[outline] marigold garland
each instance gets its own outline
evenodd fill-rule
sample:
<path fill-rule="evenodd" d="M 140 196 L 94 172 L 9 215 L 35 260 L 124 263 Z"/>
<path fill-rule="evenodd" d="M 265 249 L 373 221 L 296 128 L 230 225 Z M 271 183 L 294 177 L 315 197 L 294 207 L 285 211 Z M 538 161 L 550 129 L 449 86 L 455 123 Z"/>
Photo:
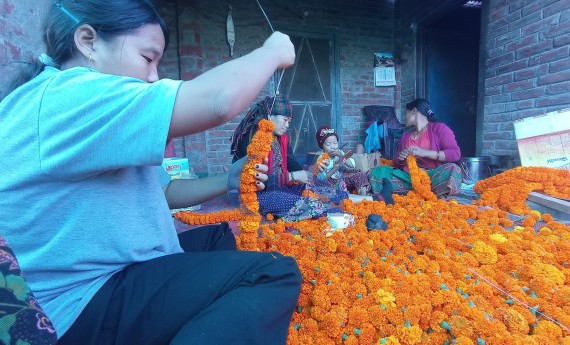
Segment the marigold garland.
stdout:
<path fill-rule="evenodd" d="M 381 157 L 381 165 L 388 166 L 394 166 L 394 164 L 393 160 L 390 160 L 383 157 Z"/>
<path fill-rule="evenodd" d="M 416 157 L 412 155 L 408 155 L 407 160 L 407 164 L 410 174 L 413 191 L 417 193 L 426 200 L 433 201 L 437 199 L 436 195 L 432 192 L 431 187 L 431 181 L 428 175 L 423 169 L 419 168 L 417 164 Z"/>
<path fill-rule="evenodd" d="M 216 212 L 207 213 L 203 213 L 188 211 L 183 211 L 175 213 L 174 216 L 177 219 L 187 224 L 194 225 L 203 225 L 224 222 L 234 221 L 238 220 L 242 218 L 242 213 L 238 208 L 233 210 L 224 210 Z"/>
<path fill-rule="evenodd" d="M 269 154 L 273 137 L 274 124 L 270 121 L 264 119 L 259 122 L 257 130 L 247 148 L 248 159 L 243 167 L 240 182 L 240 198 L 243 216 L 237 225 L 240 231 L 238 244 L 240 249 L 247 250 L 259 250 L 257 243 L 257 232 L 259 228 L 261 217 L 259 214 L 259 204 L 257 198 L 257 191 L 255 173 L 255 165 L 263 163 L 263 161 Z"/>
<path fill-rule="evenodd" d="M 526 203 L 529 193 L 533 191 L 539 191 L 558 198 L 570 199 L 570 171 L 568 170 L 540 167 L 515 167 L 495 176 L 477 182 L 474 187 L 474 191 L 482 195 L 477 202 L 478 205 L 496 207 L 519 215 L 528 214 L 531 210 Z"/>

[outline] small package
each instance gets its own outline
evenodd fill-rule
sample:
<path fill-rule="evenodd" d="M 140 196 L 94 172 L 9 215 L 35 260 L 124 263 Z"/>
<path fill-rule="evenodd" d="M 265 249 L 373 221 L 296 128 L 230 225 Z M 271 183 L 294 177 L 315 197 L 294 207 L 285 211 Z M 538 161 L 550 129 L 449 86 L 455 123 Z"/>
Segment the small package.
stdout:
<path fill-rule="evenodd" d="M 362 172 L 367 172 L 373 168 L 381 165 L 381 156 L 380 152 L 373 152 L 371 153 L 357 154 L 351 155 L 355 162 L 355 169 Z"/>
<path fill-rule="evenodd" d="M 522 166 L 538 166 L 570 170 L 570 108 L 557 111 L 550 112 L 543 115 L 529 117 L 514 121 L 514 129 L 519 151 Z"/>
<path fill-rule="evenodd" d="M 170 175 L 171 179 L 179 179 L 184 175 L 190 173 L 189 162 L 187 158 L 164 158 L 162 165 L 166 172 Z"/>
<path fill-rule="evenodd" d="M 163 169 L 169 174 L 171 179 L 196 179 L 199 177 L 189 168 L 189 162 L 187 158 L 164 158 L 162 165 Z M 189 207 L 178 209 L 172 209 L 171 211 L 173 214 L 177 212 L 184 211 L 197 211 L 201 209 L 201 205 L 200 204 Z"/>
<path fill-rule="evenodd" d="M 333 231 L 345 229 L 346 227 L 351 226 L 355 224 L 354 216 L 351 215 L 347 213 L 331 213 L 327 214 L 327 219 Z"/>

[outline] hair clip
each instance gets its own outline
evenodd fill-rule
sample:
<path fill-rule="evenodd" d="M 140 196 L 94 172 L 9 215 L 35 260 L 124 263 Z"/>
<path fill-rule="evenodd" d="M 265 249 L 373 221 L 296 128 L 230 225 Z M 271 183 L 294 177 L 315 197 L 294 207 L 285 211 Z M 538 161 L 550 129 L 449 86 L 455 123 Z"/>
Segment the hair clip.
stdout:
<path fill-rule="evenodd" d="M 80 21 L 77 17 L 72 14 L 58 1 L 54 0 L 54 4 L 65 14 L 77 24 L 81 23 L 80 22 Z"/>
<path fill-rule="evenodd" d="M 59 66 L 52 57 L 51 57 L 45 53 L 41 53 L 39 57 L 38 58 L 39 61 L 46 66 L 50 66 L 52 67 L 59 68 Z"/>

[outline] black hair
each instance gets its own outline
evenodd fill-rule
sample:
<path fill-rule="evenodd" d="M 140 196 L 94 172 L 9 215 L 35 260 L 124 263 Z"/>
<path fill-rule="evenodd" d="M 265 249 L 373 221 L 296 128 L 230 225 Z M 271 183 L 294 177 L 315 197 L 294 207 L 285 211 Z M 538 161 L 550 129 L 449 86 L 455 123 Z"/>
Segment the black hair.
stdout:
<path fill-rule="evenodd" d="M 74 39 L 74 34 L 77 27 L 83 24 L 88 24 L 92 26 L 103 40 L 110 40 L 115 37 L 138 29 L 147 24 L 158 24 L 163 31 L 165 42 L 165 50 L 168 45 L 169 39 L 169 33 L 165 22 L 150 0 L 53 0 L 53 4 L 44 23 L 44 34 L 43 38 L 47 48 L 46 54 L 52 59 L 47 65 L 59 66 L 74 55 L 77 50 Z M 47 62 L 38 60 L 31 63 L 25 63 L 26 66 L 22 67 L 18 76 L 9 83 L 7 94 L 34 77 L 44 70 Z"/>
<path fill-rule="evenodd" d="M 415 108 L 422 114 L 427 117 L 428 121 L 431 122 L 437 122 L 437 117 L 433 111 L 432 112 L 431 106 L 428 101 L 422 98 L 419 98 L 407 104 L 406 105 L 405 109 L 409 111 L 413 110 Z"/>
<path fill-rule="evenodd" d="M 167 48 L 169 38 L 168 29 L 164 21 L 151 1 L 147 0 L 55 0 L 49 12 L 45 24 L 44 42 L 47 48 L 46 53 L 53 59 L 56 64 L 60 65 L 74 55 L 77 49 L 74 40 L 74 34 L 77 27 L 83 24 L 91 25 L 103 40 L 110 40 L 115 37 L 137 29 L 147 24 L 157 24 L 161 26 Z"/>

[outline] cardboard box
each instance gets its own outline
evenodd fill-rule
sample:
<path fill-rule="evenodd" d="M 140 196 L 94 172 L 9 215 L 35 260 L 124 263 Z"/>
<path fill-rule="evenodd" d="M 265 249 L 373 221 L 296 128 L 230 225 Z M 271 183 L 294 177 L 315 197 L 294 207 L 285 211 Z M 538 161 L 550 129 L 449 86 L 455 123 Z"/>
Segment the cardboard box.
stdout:
<path fill-rule="evenodd" d="M 526 118 L 514 121 L 514 128 L 520 157 L 522 166 L 539 166 L 564 169 L 570 170 L 570 108 L 552 112 L 545 114 Z"/>
<path fill-rule="evenodd" d="M 189 174 L 189 162 L 187 158 L 164 158 L 162 165 L 166 172 L 170 175 L 172 179 L 176 179 L 180 178 L 184 174 Z"/>
<path fill-rule="evenodd" d="M 380 152 L 372 152 L 374 153 L 353 154 L 351 158 L 353 158 L 355 162 L 355 169 L 363 172 L 367 172 L 373 168 L 381 165 L 381 156 Z"/>

